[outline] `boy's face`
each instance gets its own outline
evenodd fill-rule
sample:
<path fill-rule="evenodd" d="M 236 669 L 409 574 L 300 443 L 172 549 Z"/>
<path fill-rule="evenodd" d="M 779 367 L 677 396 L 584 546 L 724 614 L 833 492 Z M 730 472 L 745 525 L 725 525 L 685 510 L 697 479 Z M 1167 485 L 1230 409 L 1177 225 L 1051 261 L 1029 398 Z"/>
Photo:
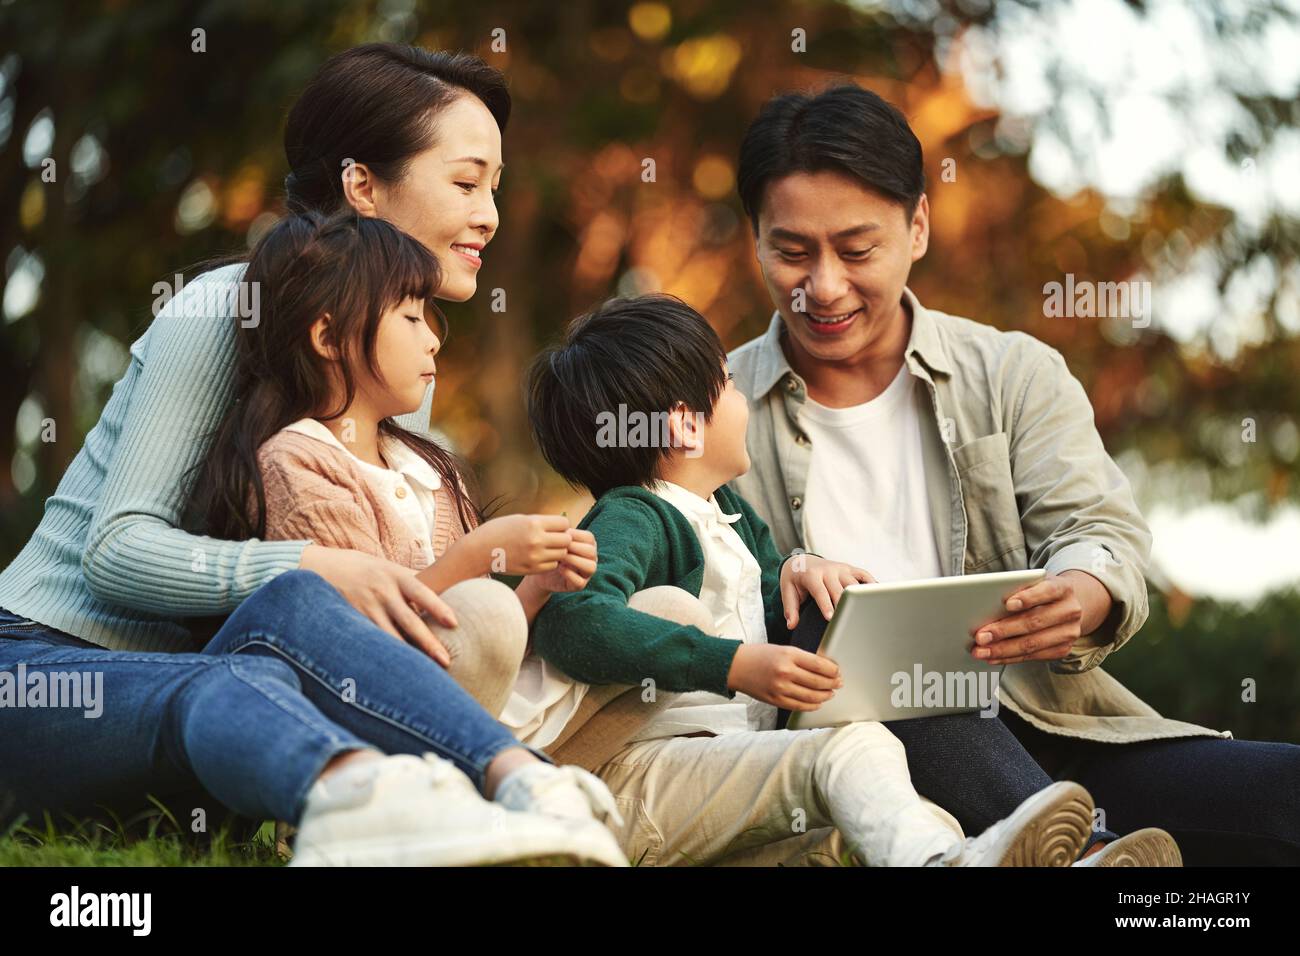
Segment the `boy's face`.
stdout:
<path fill-rule="evenodd" d="M 928 246 L 928 201 L 923 195 L 909 220 L 903 207 L 841 172 L 823 171 L 788 175 L 772 182 L 766 189 L 758 221 L 756 252 L 765 283 L 787 330 L 792 360 L 805 359 L 820 362 L 841 362 L 853 359 L 887 336 L 893 323 L 906 320 L 900 305 L 911 264 L 923 256 Z"/>
<path fill-rule="evenodd" d="M 731 375 L 724 364 L 726 384 L 714 408 L 710 421 L 705 422 L 702 415 L 696 418 L 700 432 L 701 443 L 696 449 L 688 451 L 688 456 L 698 458 L 714 472 L 723 484 L 747 472 L 750 466 L 746 443 L 746 433 L 749 414 L 747 398 L 736 387 Z"/>

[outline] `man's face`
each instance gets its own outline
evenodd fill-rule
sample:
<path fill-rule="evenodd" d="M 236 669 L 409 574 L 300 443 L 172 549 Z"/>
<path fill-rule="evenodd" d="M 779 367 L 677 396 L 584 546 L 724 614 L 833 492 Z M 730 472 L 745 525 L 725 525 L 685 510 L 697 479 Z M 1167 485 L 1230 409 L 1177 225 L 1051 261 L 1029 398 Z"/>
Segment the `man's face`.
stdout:
<path fill-rule="evenodd" d="M 886 337 L 895 322 L 906 321 L 900 302 L 912 263 L 924 255 L 928 242 L 928 201 L 922 196 L 910 220 L 901 205 L 863 186 L 859 181 L 841 172 L 792 173 L 767 185 L 758 223 L 757 256 L 768 291 L 785 323 L 795 356 L 830 362 L 850 360 Z"/>

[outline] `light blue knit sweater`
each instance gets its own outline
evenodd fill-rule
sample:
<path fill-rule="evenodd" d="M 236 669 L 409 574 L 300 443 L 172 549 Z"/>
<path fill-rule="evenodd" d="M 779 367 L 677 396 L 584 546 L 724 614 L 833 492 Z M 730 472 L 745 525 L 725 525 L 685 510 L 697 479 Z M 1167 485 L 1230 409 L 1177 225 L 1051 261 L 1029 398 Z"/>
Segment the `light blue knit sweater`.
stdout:
<path fill-rule="evenodd" d="M 232 542 L 188 534 L 177 527 L 189 489 L 185 474 L 208 451 L 208 438 L 230 403 L 233 383 L 235 312 L 228 294 L 245 269 L 238 263 L 196 277 L 161 310 L 147 331 L 130 348 L 130 365 L 115 387 L 101 416 L 45 506 L 43 518 L 26 547 L 0 575 L 0 608 L 110 648 L 146 651 L 190 650 L 183 618 L 230 613 L 256 589 L 281 572 L 298 567 L 306 541 Z M 427 435 L 433 388 L 418 412 L 399 420 L 404 427 Z"/>

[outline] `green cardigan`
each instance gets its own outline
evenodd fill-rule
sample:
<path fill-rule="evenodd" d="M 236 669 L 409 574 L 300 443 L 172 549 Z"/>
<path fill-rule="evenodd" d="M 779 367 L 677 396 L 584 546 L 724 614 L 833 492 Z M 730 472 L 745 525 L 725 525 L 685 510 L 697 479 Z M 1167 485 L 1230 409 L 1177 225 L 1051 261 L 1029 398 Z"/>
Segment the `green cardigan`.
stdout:
<path fill-rule="evenodd" d="M 594 533 L 598 548 L 598 568 L 583 591 L 552 595 L 534 622 L 533 650 L 572 678 L 590 684 L 639 684 L 649 677 L 660 690 L 679 692 L 703 690 L 731 697 L 727 679 L 733 657 L 742 642 L 713 636 L 695 627 L 680 625 L 630 608 L 627 601 L 635 591 L 671 584 L 699 596 L 705 565 L 702 548 L 691 524 L 676 506 L 641 487 L 623 485 L 601 496 L 578 526 Z M 732 526 L 759 563 L 768 630 L 784 624 L 779 584 L 782 561 L 766 525 L 743 498 L 725 486 L 716 491 L 716 499 L 724 513 L 742 515 Z"/>

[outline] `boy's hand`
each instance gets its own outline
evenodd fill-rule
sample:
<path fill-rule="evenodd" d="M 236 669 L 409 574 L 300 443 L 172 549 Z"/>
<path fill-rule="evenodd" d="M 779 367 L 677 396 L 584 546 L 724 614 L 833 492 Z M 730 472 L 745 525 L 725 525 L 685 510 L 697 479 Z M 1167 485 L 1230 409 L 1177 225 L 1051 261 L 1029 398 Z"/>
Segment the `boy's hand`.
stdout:
<path fill-rule="evenodd" d="M 542 590 L 554 593 L 570 592 L 583 589 L 595 572 L 597 565 L 597 544 L 594 536 L 589 530 L 571 529 L 571 541 L 567 552 L 556 568 L 550 571 L 536 573 L 532 576 Z"/>
<path fill-rule="evenodd" d="M 762 701 L 790 711 L 812 711 L 830 699 L 843 682 L 837 664 L 828 659 L 791 646 L 760 644 L 743 644 L 735 654 L 728 676 L 728 687 Z"/>
<path fill-rule="evenodd" d="M 508 574 L 529 575 L 556 570 L 569 553 L 573 535 L 568 518 L 560 515 L 520 514 L 491 519 L 472 531 L 465 539 L 473 537 L 484 561 L 482 572 L 502 572 Z"/>
<path fill-rule="evenodd" d="M 787 628 L 793 630 L 799 622 L 799 609 L 805 597 L 812 596 L 826 620 L 830 620 L 833 610 L 846 586 L 855 583 L 875 583 L 875 579 L 865 570 L 842 563 L 829 561 L 811 554 L 797 554 L 785 562 L 781 570 L 780 591 Z"/>

